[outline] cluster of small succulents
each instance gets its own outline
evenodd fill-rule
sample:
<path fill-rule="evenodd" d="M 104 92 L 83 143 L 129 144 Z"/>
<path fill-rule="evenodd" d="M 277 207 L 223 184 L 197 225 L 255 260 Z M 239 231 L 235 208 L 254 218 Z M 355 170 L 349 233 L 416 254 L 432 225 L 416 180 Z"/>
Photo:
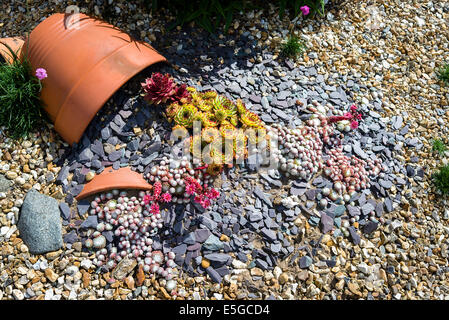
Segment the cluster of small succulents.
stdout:
<path fill-rule="evenodd" d="M 348 157 L 343 154 L 343 149 L 341 142 L 342 133 L 338 134 L 332 124 L 338 122 L 337 127 L 343 121 L 348 121 L 354 118 L 360 120 L 361 116 L 356 107 L 351 105 L 351 111 L 341 116 L 326 117 L 327 112 L 338 113 L 331 105 L 321 106 L 314 100 L 311 105 L 307 106 L 307 110 L 312 113 L 311 117 L 307 120 L 304 126 L 291 129 L 277 124 L 267 127 L 268 135 L 277 142 L 278 147 L 271 146 L 275 162 L 279 164 L 279 168 L 288 177 L 299 177 L 305 180 L 309 180 L 323 168 L 324 174 L 334 182 L 333 189 L 323 188 L 323 195 L 334 202 L 340 198 L 346 202 L 350 200 L 352 194 L 356 191 L 370 187 L 369 175 L 377 176 L 382 170 L 381 161 L 369 159 L 365 161 L 354 156 Z M 325 145 L 330 148 L 326 153 L 328 159 L 323 162 L 323 149 Z M 327 201 L 324 197 L 321 201 L 322 206 L 327 205 Z M 349 129 L 356 127 L 352 125 Z"/>
<path fill-rule="evenodd" d="M 156 73 L 142 84 L 145 94 L 145 99 L 153 104 L 168 103 L 165 112 L 167 119 L 174 124 L 173 130 L 187 135 L 196 122 L 201 124 L 202 133 L 190 136 L 190 151 L 197 159 L 201 159 L 205 148 L 209 145 L 213 146 L 209 151 L 210 161 L 203 161 L 202 164 L 206 163 L 210 164 L 209 174 L 219 174 L 226 163 L 231 167 L 234 159 L 247 157 L 247 143 L 257 143 L 266 137 L 266 130 L 265 125 L 256 114 L 248 110 L 243 102 L 239 98 L 234 102 L 214 91 L 199 92 L 193 87 L 177 86 L 169 76 Z"/>
<path fill-rule="evenodd" d="M 369 176 L 377 176 L 382 170 L 381 161 L 378 159 L 374 160 L 370 159 L 364 160 L 358 158 L 354 156 L 349 157 L 343 154 L 343 148 L 341 145 L 328 152 L 329 158 L 325 164 L 324 174 L 334 182 L 333 190 L 323 190 L 323 195 L 328 197 L 333 201 L 337 200 L 342 195 L 344 202 L 348 202 L 355 191 L 359 191 L 370 187 Z"/>
<path fill-rule="evenodd" d="M 150 171 L 146 176 L 147 180 L 155 186 L 159 186 L 164 194 L 166 199 L 178 204 L 189 203 L 193 197 L 194 201 L 207 208 L 211 205 L 211 201 L 219 197 L 220 193 L 211 186 L 213 182 L 213 177 L 210 173 L 210 169 L 214 167 L 213 165 L 206 165 L 201 167 L 193 168 L 192 164 L 184 156 L 181 160 L 169 159 L 165 156 L 158 166 L 153 166 Z M 153 199 L 148 200 L 153 202 Z M 154 201 L 152 205 L 156 203 Z"/>
<path fill-rule="evenodd" d="M 150 193 L 141 191 L 137 197 L 135 196 L 128 197 L 126 191 L 114 190 L 108 193 L 103 193 L 95 198 L 91 203 L 91 210 L 88 212 L 92 215 L 97 215 L 99 222 L 95 230 L 85 242 L 84 246 L 89 249 L 96 249 L 96 257 L 93 262 L 96 266 L 105 268 L 109 270 L 113 269 L 124 257 L 134 258 L 143 266 L 143 270 L 151 275 L 159 275 L 168 280 L 172 279 L 175 265 L 174 260 L 175 255 L 171 252 L 164 253 L 152 249 L 153 242 L 152 237 L 157 234 L 164 224 L 159 209 L 157 214 L 146 199 Z M 107 242 L 106 237 L 101 233 L 105 231 L 112 231 L 115 238 L 107 249 Z"/>

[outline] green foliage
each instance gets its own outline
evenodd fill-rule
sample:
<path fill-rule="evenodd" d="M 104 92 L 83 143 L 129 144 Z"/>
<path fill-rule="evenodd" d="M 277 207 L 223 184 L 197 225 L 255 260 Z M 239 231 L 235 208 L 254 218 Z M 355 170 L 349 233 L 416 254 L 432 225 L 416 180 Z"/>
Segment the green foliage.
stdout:
<path fill-rule="evenodd" d="M 443 195 L 445 195 L 449 194 L 449 164 L 444 166 L 439 169 L 439 172 L 433 174 L 433 180 L 436 187 Z"/>
<path fill-rule="evenodd" d="M 224 30 L 227 31 L 232 22 L 234 16 L 236 12 L 242 11 L 252 6 L 250 1 L 242 0 L 192 0 L 188 1 L 182 0 L 174 0 L 170 1 L 162 0 L 146 0 L 151 3 L 151 10 L 154 12 L 160 8 L 165 7 L 176 16 L 176 22 L 172 24 L 169 28 L 173 28 L 178 25 L 183 25 L 192 21 L 194 21 L 204 29 L 213 34 L 219 26 L 224 22 Z"/>
<path fill-rule="evenodd" d="M 8 134 L 13 138 L 23 137 L 38 127 L 42 123 L 43 115 L 43 110 L 40 101 L 39 94 L 41 89 L 41 85 L 38 79 L 32 75 L 32 69 L 31 65 L 25 56 L 21 61 L 14 52 L 5 44 L 0 43 L 9 49 L 10 53 L 14 60 L 11 65 L 4 63 L 0 65 L 0 126 L 5 126 Z"/>
<path fill-rule="evenodd" d="M 283 44 L 281 50 L 281 54 L 285 57 L 291 58 L 295 59 L 298 55 L 302 53 L 306 47 L 305 46 L 304 42 L 299 39 L 298 37 L 294 36 L 290 36 L 287 41 Z"/>
<path fill-rule="evenodd" d="M 448 86 L 449 84 L 449 63 L 447 63 L 447 64 L 440 68 L 437 73 L 440 80 L 441 80 L 447 84 Z"/>
<path fill-rule="evenodd" d="M 214 33 L 218 27 L 224 23 L 224 30 L 227 31 L 232 22 L 234 15 L 238 12 L 258 8 L 263 8 L 269 3 L 275 4 L 279 9 L 279 14 L 282 19 L 287 9 L 295 16 L 302 14 L 300 7 L 307 5 L 311 9 L 309 15 L 316 13 L 324 16 L 324 0 L 277 0 L 273 1 L 251 0 L 172 0 L 144 0 L 145 5 L 150 8 L 153 13 L 164 7 L 176 16 L 176 21 L 168 27 L 170 29 L 193 21 L 209 32 Z"/>
<path fill-rule="evenodd" d="M 441 156 L 447 149 L 446 145 L 442 141 L 438 139 L 434 139 L 432 143 L 432 150 L 438 152 Z"/>

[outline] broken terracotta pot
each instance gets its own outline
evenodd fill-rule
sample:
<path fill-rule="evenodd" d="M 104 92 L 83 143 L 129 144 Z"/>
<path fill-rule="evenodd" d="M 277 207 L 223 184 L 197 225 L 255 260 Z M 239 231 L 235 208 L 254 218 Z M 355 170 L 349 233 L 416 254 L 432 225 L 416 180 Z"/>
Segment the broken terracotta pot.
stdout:
<path fill-rule="evenodd" d="M 111 96 L 132 77 L 147 67 L 158 62 L 167 60 L 147 43 L 133 40 L 130 36 L 110 24 L 83 14 L 68 15 L 60 14 L 54 14 L 39 24 L 31 33 L 23 45 L 23 53 L 27 55 L 34 69 L 43 68 L 47 70 L 48 78 L 43 80 L 43 88 L 41 96 L 45 109 L 54 123 L 56 130 L 67 143 L 72 144 L 79 141 L 88 124 Z"/>
<path fill-rule="evenodd" d="M 10 51 L 9 51 L 7 47 L 8 45 L 16 55 L 20 57 L 22 49 L 24 43 L 24 39 L 19 37 L 15 37 L 13 38 L 4 38 L 0 39 L 0 58 L 2 58 L 7 62 L 11 64 L 13 62 L 13 58 Z M 6 46 L 2 44 L 6 44 L 7 46 Z"/>
<path fill-rule="evenodd" d="M 151 190 L 152 186 L 137 172 L 132 171 L 129 167 L 126 167 L 115 170 L 111 167 L 108 167 L 101 173 L 93 178 L 91 181 L 84 185 L 84 187 L 80 194 L 76 198 L 77 200 L 105 191 L 116 189 L 128 189 L 147 190 Z"/>

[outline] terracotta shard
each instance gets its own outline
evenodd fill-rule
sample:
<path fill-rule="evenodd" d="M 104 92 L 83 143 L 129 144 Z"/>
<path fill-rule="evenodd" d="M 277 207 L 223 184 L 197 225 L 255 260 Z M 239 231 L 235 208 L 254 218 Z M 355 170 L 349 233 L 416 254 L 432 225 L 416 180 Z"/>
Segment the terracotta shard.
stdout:
<path fill-rule="evenodd" d="M 127 189 L 150 190 L 152 189 L 152 186 L 143 178 L 141 174 L 133 171 L 128 167 L 121 168 L 117 170 L 112 169 L 112 167 L 108 167 L 101 173 L 93 178 L 89 183 L 85 184 L 83 190 L 75 199 L 79 200 L 86 197 L 92 195 L 105 191 L 116 189 Z"/>
<path fill-rule="evenodd" d="M 68 15 L 60 14 L 54 14 L 39 24 L 31 33 L 23 45 L 23 53 L 27 55 L 34 69 L 43 68 L 47 70 L 48 78 L 43 80 L 43 88 L 41 96 L 45 109 L 54 123 L 55 129 L 65 141 L 71 144 L 79 141 L 88 124 L 111 96 L 132 77 L 147 67 L 155 63 L 166 61 L 166 59 L 147 43 L 133 40 L 130 36 L 117 28 L 100 20 L 81 14 Z"/>

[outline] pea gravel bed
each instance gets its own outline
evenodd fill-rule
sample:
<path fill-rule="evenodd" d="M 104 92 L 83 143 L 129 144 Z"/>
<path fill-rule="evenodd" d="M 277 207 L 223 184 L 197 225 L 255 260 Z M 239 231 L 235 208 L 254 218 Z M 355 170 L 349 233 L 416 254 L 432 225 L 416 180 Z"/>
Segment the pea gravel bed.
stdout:
<path fill-rule="evenodd" d="M 323 225 L 314 213 L 321 189 L 327 185 L 325 179 L 318 178 L 308 184 L 292 181 L 287 184 L 278 175 L 260 174 L 245 166 L 222 177 L 221 198 L 206 214 L 189 205 L 176 219 L 182 224 L 167 226 L 181 237 L 170 237 L 179 247 L 195 228 L 216 232 L 216 245 L 231 257 L 217 275 L 204 273 L 193 256 L 179 269 L 177 297 L 187 299 L 441 299 L 447 298 L 447 220 L 449 216 L 445 199 L 438 196 L 431 187 L 430 175 L 441 162 L 431 151 L 430 141 L 437 134 L 446 133 L 448 90 L 437 81 L 433 70 L 447 58 L 447 38 L 435 28 L 446 30 L 447 8 L 446 4 L 412 1 L 393 1 L 367 8 L 371 3 L 342 4 L 336 9 L 329 9 L 325 18 L 299 20 L 296 28 L 307 43 L 307 52 L 295 62 L 278 58 L 279 43 L 286 36 L 289 25 L 287 20 L 281 22 L 275 13 L 250 12 L 236 18 L 228 34 L 214 38 L 192 26 L 169 32 L 164 31 L 165 21 L 135 13 L 132 21 L 123 18 L 123 12 L 138 12 L 128 3 L 114 1 L 115 12 L 109 18 L 120 27 L 153 44 L 173 65 L 154 67 L 170 73 L 178 80 L 203 90 L 213 89 L 232 98 L 240 98 L 268 124 L 278 122 L 295 127 L 304 121 L 302 105 L 314 100 L 344 109 L 355 102 L 364 114 L 364 120 L 354 134 L 346 135 L 343 145 L 347 154 L 382 159 L 385 171 L 373 179 L 371 189 L 352 200 L 359 212 L 339 221 L 335 207 L 328 208 L 334 215 L 334 232 L 323 232 Z M 116 94 L 90 125 L 79 145 L 70 150 L 50 127 L 27 140 L 14 143 L 2 138 L 0 186 L 2 259 L 0 263 L 0 299 L 171 299 L 163 280 L 145 279 L 135 270 L 122 281 L 109 283 L 110 273 L 96 273 L 88 252 L 83 252 L 80 225 L 84 223 L 86 203 L 77 204 L 73 198 L 92 170 L 92 157 L 99 156 L 93 168 L 97 174 L 108 164 L 118 167 L 129 163 L 138 171 L 143 172 L 171 149 L 165 142 L 169 127 L 162 117 L 141 103 L 135 92 L 136 83 L 131 83 Z M 32 187 L 72 207 L 71 219 L 63 219 L 64 249 L 41 256 L 30 254 L 19 236 L 15 225 L 25 193 Z M 4 15 L 18 14 L 14 23 L 0 16 L 4 36 L 16 35 L 15 25 L 30 26 L 55 10 L 65 8 L 66 2 L 50 9 L 44 3 L 29 16 L 13 4 L 4 4 Z M 241 221 L 241 211 L 242 207 L 247 217 L 260 211 L 262 220 Z M 338 225 L 354 217 L 348 235 L 342 234 Z M 281 200 L 288 197 L 300 202 L 299 206 L 289 210 Z M 120 147 L 102 155 L 98 142 Z M 376 224 L 366 215 L 373 207 L 376 214 Z M 249 231 L 238 234 L 231 228 L 236 225 Z M 379 27 L 369 22 L 375 18 L 379 20 Z M 89 171 L 81 167 L 89 162 Z M 177 255 L 187 258 L 180 249 Z"/>

